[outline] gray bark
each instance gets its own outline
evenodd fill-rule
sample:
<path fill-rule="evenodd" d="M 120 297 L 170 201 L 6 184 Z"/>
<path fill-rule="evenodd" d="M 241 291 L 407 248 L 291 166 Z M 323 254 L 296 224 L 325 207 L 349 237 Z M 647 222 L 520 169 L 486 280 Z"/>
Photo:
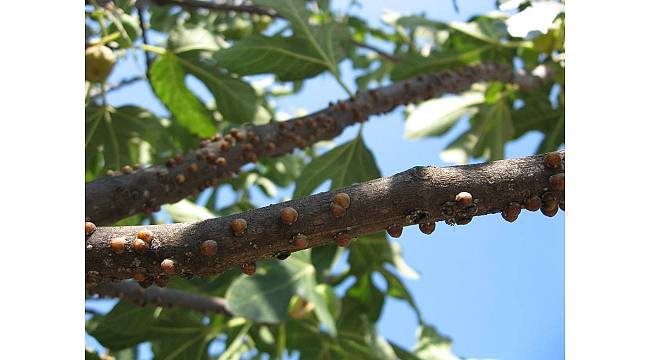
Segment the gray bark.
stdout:
<path fill-rule="evenodd" d="M 564 172 L 563 165 L 553 169 L 546 166 L 544 154 L 527 157 L 480 164 L 440 168 L 434 167 L 416 167 L 398 174 L 233 215 L 198 222 L 147 226 L 98 227 L 92 235 L 86 237 L 86 278 L 89 283 L 126 279 L 137 273 L 143 274 L 151 281 L 168 276 L 161 270 L 161 262 L 167 258 L 174 261 L 174 274 L 186 277 L 215 275 L 242 264 L 270 258 L 286 252 L 298 251 L 292 241 L 298 233 L 306 236 L 309 248 L 335 243 L 338 235 L 343 234 L 353 238 L 383 230 L 394 225 L 401 226 L 442 221 L 452 224 L 464 224 L 476 216 L 508 211 L 508 216 L 516 218 L 519 208 L 525 207 L 528 199 L 536 196 L 542 199 L 542 212 L 549 217 L 556 213 L 559 203 L 564 208 L 563 188 L 550 189 L 549 176 Z M 351 203 L 342 218 L 333 217 L 330 207 L 337 193 L 347 193 Z M 154 233 L 150 248 L 140 252 L 134 251 L 131 246 L 138 232 L 144 228 Z M 280 209 L 292 206 L 298 213 L 298 220 L 290 226 L 280 221 Z M 200 251 L 202 242 L 213 239 L 217 244 L 216 256 L 206 256 Z M 247 224 L 246 232 L 241 236 L 234 236 L 230 223 L 236 219 L 244 219 Z M 126 250 L 118 254 L 110 247 L 111 239 L 121 237 L 126 240 Z M 472 198 L 472 204 L 460 206 L 454 199 L 459 192 L 469 192 Z M 559 153 L 564 164 L 564 151 Z"/>
<path fill-rule="evenodd" d="M 308 115 L 283 122 L 275 122 L 265 125 L 251 127 L 241 130 L 244 136 L 242 141 L 228 141 L 229 149 L 222 148 L 224 140 L 210 142 L 204 147 L 185 154 L 180 162 L 173 166 L 158 165 L 115 176 L 106 176 L 87 183 L 85 187 L 85 217 L 96 224 L 108 224 L 137 213 L 154 211 L 162 204 L 173 203 L 214 184 L 217 179 L 226 179 L 236 174 L 241 166 L 258 158 L 278 157 L 290 153 L 297 148 L 303 148 L 322 140 L 332 139 L 340 134 L 347 126 L 364 121 L 371 115 L 388 113 L 400 105 L 438 97 L 448 93 L 458 93 L 468 90 L 475 82 L 496 80 L 504 82 L 513 81 L 512 68 L 508 65 L 488 63 L 421 76 L 357 94 L 357 96 L 331 105 L 324 109 Z M 221 157 L 225 158 L 225 165 L 216 164 L 212 159 Z"/>

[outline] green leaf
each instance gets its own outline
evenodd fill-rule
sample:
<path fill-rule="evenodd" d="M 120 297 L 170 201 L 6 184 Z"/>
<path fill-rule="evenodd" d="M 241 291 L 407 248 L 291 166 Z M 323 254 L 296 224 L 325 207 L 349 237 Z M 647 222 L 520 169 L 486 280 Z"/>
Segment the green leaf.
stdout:
<path fill-rule="evenodd" d="M 503 99 L 502 101 L 494 105 L 495 110 L 492 113 L 491 109 L 486 112 L 482 121 L 488 122 L 491 124 L 485 137 L 489 151 L 488 160 L 499 160 L 505 158 L 505 145 L 507 141 L 511 140 L 514 134 L 514 129 L 512 122 L 510 110 L 510 106 L 507 100 Z"/>
<path fill-rule="evenodd" d="M 293 37 L 289 38 L 279 37 L 249 36 L 238 42 L 230 48 L 219 51 L 215 55 L 218 65 L 227 69 L 231 72 L 241 75 L 247 75 L 269 73 L 276 75 L 280 81 L 289 81 L 306 79 L 317 75 L 328 69 L 328 65 L 304 38 Z"/>
<path fill-rule="evenodd" d="M 508 33 L 504 22 L 501 20 L 485 18 L 480 18 L 475 21 L 464 23 L 466 22 L 459 22 L 453 21 L 448 24 L 450 28 L 476 39 L 480 40 L 486 43 L 497 45 L 501 44 L 500 40 Z"/>
<path fill-rule="evenodd" d="M 291 297 L 295 295 L 301 296 L 314 304 L 316 313 L 320 320 L 333 334 L 336 330 L 333 318 L 329 312 L 324 298 L 316 290 L 315 270 L 310 261 L 309 251 L 302 251 L 294 254 L 283 262 L 271 262 L 263 274 L 259 272 L 253 276 L 243 276 L 233 282 L 226 294 L 228 308 L 235 314 L 257 322 L 272 323 L 279 323 L 287 320 L 288 316 L 287 310 Z"/>
<path fill-rule="evenodd" d="M 138 358 L 138 354 L 137 347 L 133 347 L 125 349 L 112 353 L 111 355 L 115 357 L 115 360 L 137 360 Z"/>
<path fill-rule="evenodd" d="M 451 50 L 440 52 L 432 52 L 429 56 L 425 57 L 418 55 L 405 58 L 396 65 L 391 74 L 391 80 L 396 81 L 405 79 L 420 74 L 439 71 L 445 69 L 453 68 L 479 61 L 482 53 L 495 46 L 491 44 L 487 44 L 482 46 L 474 47 L 461 51 Z"/>
<path fill-rule="evenodd" d="M 324 291 L 319 291 L 316 285 L 315 276 L 310 281 L 310 283 L 305 294 L 305 296 L 310 302 L 314 304 L 314 310 L 319 320 L 332 335 L 336 337 L 337 331 L 335 322 L 327 302 L 327 298 L 328 294 Z"/>
<path fill-rule="evenodd" d="M 320 185 L 327 180 L 331 180 L 331 184 L 330 188 L 335 189 L 356 183 L 374 179 L 380 177 L 380 172 L 377 166 L 373 155 L 363 141 L 362 137 L 358 137 L 331 150 L 314 159 L 307 165 L 303 171 L 303 175 L 296 181 L 296 187 L 293 196 L 295 198 L 307 196 Z"/>
<path fill-rule="evenodd" d="M 441 152 L 440 157 L 444 162 L 459 164 L 467 164 L 469 161 L 479 140 L 479 133 L 482 129 L 478 127 L 472 127 L 460 135 Z"/>
<path fill-rule="evenodd" d="M 391 261 L 391 255 L 390 244 L 384 232 L 378 232 L 372 234 L 366 235 L 359 238 L 351 244 L 348 260 L 351 273 L 360 276 L 382 268 L 384 263 Z"/>
<path fill-rule="evenodd" d="M 531 131 L 537 130 L 545 134 L 551 133 L 554 126 L 562 114 L 559 109 L 553 109 L 550 101 L 548 97 L 548 89 L 542 89 L 521 97 L 525 105 L 512 111 L 512 120 L 515 131 L 514 138 L 517 138 Z"/>
<path fill-rule="evenodd" d="M 187 27 L 179 26 L 169 32 L 167 43 L 167 48 L 176 54 L 198 50 L 205 51 L 216 51 L 220 49 L 220 47 L 216 40 L 215 36 L 207 30 L 201 27 L 185 28 Z"/>
<path fill-rule="evenodd" d="M 387 263 L 392 265 L 404 276 L 408 278 L 415 279 L 419 277 L 418 273 L 411 269 L 402 258 L 400 247 L 398 243 L 388 241 L 384 232 L 379 232 L 363 236 L 356 240 L 350 247 L 349 261 L 351 274 L 360 275 L 369 273 L 373 271 L 384 269 L 383 265 Z"/>
<path fill-rule="evenodd" d="M 470 158 L 486 158 L 490 160 L 498 160 L 504 158 L 505 143 L 513 138 L 515 132 L 511 116 L 509 100 L 503 96 L 500 101 L 493 104 L 485 104 L 480 106 L 480 110 L 470 121 L 471 128 L 462 134 L 451 143 L 441 154 L 443 161 L 463 164 L 467 163 Z"/>
<path fill-rule="evenodd" d="M 283 187 L 287 187 L 300 176 L 304 167 L 304 162 L 303 157 L 291 154 L 288 154 L 276 159 L 268 159 L 262 160 L 263 164 L 267 165 L 264 175 L 278 186 Z"/>
<path fill-rule="evenodd" d="M 301 0 L 255 0 L 256 4 L 274 9 L 291 23 L 294 36 L 305 39 L 312 51 L 315 51 L 320 59 L 324 61 L 328 66 L 329 70 L 336 74 L 337 72 L 336 66 L 342 57 L 342 51 L 341 46 L 345 45 L 349 37 L 349 34 L 344 26 L 334 23 L 327 24 L 319 27 L 309 25 L 309 13 L 305 7 L 305 2 Z"/>
<path fill-rule="evenodd" d="M 223 116 L 226 121 L 239 124 L 253 121 L 257 110 L 255 89 L 246 82 L 226 74 L 222 74 L 218 68 L 184 59 L 180 59 L 186 69 L 204 83 L 208 88 L 214 97 L 217 105 L 217 109 Z"/>
<path fill-rule="evenodd" d="M 504 86 L 503 83 L 499 82 L 500 81 L 495 81 L 490 84 L 485 91 L 485 96 L 484 94 L 485 102 L 488 104 L 493 104 L 497 102 L 501 99 Z"/>
<path fill-rule="evenodd" d="M 98 156 L 101 152 L 104 162 L 103 168 L 96 167 L 96 175 L 102 170 L 107 168 L 118 169 L 123 165 L 128 164 L 139 163 L 141 154 L 138 144 L 144 141 L 151 145 L 147 156 L 153 155 L 160 144 L 160 140 L 165 130 L 158 118 L 146 110 L 135 106 L 124 106 L 116 108 L 110 107 L 99 107 L 92 105 L 86 107 L 86 125 L 86 160 L 96 164 L 100 161 Z"/>
<path fill-rule="evenodd" d="M 292 81 L 306 79 L 317 75 L 326 70 L 335 68 L 337 63 L 343 58 L 344 53 L 341 47 L 348 37 L 342 27 L 336 24 L 329 24 L 319 27 L 308 27 L 309 33 L 290 37 L 280 37 L 250 36 L 236 43 L 232 47 L 217 52 L 215 58 L 219 66 L 226 68 L 231 72 L 243 75 L 247 75 L 267 73 L 275 74 L 280 81 Z"/>
<path fill-rule="evenodd" d="M 387 283 L 387 295 L 399 299 L 405 300 L 412 308 L 415 311 L 420 322 L 422 322 L 421 314 L 414 299 L 406 287 L 398 276 L 389 271 L 385 269 L 381 269 L 380 272 L 385 279 Z"/>
<path fill-rule="evenodd" d="M 286 343 L 288 351 L 299 351 L 301 359 L 341 359 L 345 355 L 333 339 L 321 332 L 318 326 L 310 324 L 306 321 L 299 321 L 291 319 L 286 324 Z"/>
<path fill-rule="evenodd" d="M 410 267 L 404 260 L 402 256 L 401 248 L 398 242 L 390 242 L 390 253 L 391 259 L 390 263 L 393 264 L 400 274 L 405 277 L 414 280 L 419 278 L 419 273 Z"/>
<path fill-rule="evenodd" d="M 183 14 L 185 13 L 181 11 L 174 11 L 177 7 L 174 5 L 158 5 L 149 7 L 150 15 L 151 13 L 149 24 L 150 22 L 150 28 L 159 32 L 168 32 L 174 28 Z"/>
<path fill-rule="evenodd" d="M 421 360 L 421 359 L 402 347 L 390 341 L 389 342 L 389 343 L 396 355 L 398 359 L 403 360 Z"/>
<path fill-rule="evenodd" d="M 205 360 L 209 359 L 207 348 L 209 343 L 218 333 L 221 328 L 220 323 L 205 325 L 203 322 L 203 315 L 195 312 L 189 312 L 185 309 L 164 309 L 154 324 L 150 327 L 149 331 L 152 342 L 152 349 L 155 359 L 174 360 Z"/>
<path fill-rule="evenodd" d="M 151 84 L 157 95 L 172 113 L 179 124 L 196 134 L 202 137 L 208 137 L 214 134 L 216 130 L 213 119 L 204 105 L 185 85 L 185 71 L 177 57 L 170 53 L 159 56 L 152 66 L 150 72 Z"/>
<path fill-rule="evenodd" d="M 141 33 L 140 25 L 138 19 L 119 10 L 115 12 L 115 13 L 112 17 L 115 21 L 110 24 L 107 29 L 107 33 L 110 34 L 116 32 L 120 32 L 120 37 L 116 41 L 119 45 L 120 48 L 127 48 L 132 47 L 133 43 Z"/>
<path fill-rule="evenodd" d="M 229 337 L 226 348 L 216 360 L 239 360 L 249 349 L 249 347 L 245 341 L 247 335 L 251 328 L 252 324 L 247 322 L 238 332 L 234 337 Z"/>
<path fill-rule="evenodd" d="M 407 16 L 403 16 L 398 19 L 396 23 L 397 25 L 413 30 L 419 27 L 428 27 L 436 29 L 444 29 L 448 28 L 448 24 L 446 23 L 428 19 L 422 16 L 412 15 Z"/>
<path fill-rule="evenodd" d="M 375 323 L 379 319 L 383 306 L 385 300 L 384 295 L 373 283 L 370 272 L 365 274 L 365 275 L 357 277 L 357 279 L 353 286 L 347 290 L 343 303 L 344 308 L 343 309 L 342 317 L 346 317 L 346 314 L 351 315 L 351 313 L 366 316 L 371 323 Z"/>
<path fill-rule="evenodd" d="M 332 268 L 335 264 L 337 260 L 342 254 L 344 250 L 340 247 L 335 244 L 330 245 L 322 246 L 311 249 L 312 263 L 316 269 L 318 281 L 324 281 L 326 276 L 330 274 Z"/>
<path fill-rule="evenodd" d="M 396 355 L 389 343 L 381 336 L 377 332 L 375 326 L 370 324 L 361 329 L 359 328 L 352 330 L 348 329 L 342 331 L 338 339 L 344 349 L 347 350 L 351 359 L 357 359 L 359 358 L 377 360 L 391 360 L 396 359 Z"/>
<path fill-rule="evenodd" d="M 563 110 L 560 116 L 555 122 L 554 125 L 549 133 L 545 134 L 544 139 L 536 151 L 539 153 L 543 153 L 555 151 L 564 143 L 565 123 L 564 112 Z"/>
<path fill-rule="evenodd" d="M 99 355 L 94 349 L 86 348 L 85 351 L 85 359 L 88 360 L 102 360 L 102 359 Z"/>
<path fill-rule="evenodd" d="M 125 349 L 147 340 L 149 336 L 149 330 L 155 319 L 157 312 L 156 307 L 139 307 L 129 302 L 121 301 L 105 316 L 96 316 L 89 320 L 89 326 L 88 333 L 99 341 L 103 346 L 112 350 L 118 350 Z"/>
<path fill-rule="evenodd" d="M 418 340 L 414 352 L 416 356 L 423 360 L 461 360 L 451 352 L 451 341 L 449 338 L 439 334 L 435 328 L 429 325 L 420 325 L 418 329 Z"/>
<path fill-rule="evenodd" d="M 167 204 L 162 207 L 171 217 L 176 222 L 196 222 L 216 217 L 216 215 L 204 207 L 198 205 L 186 199 L 184 199 L 174 204 Z"/>
<path fill-rule="evenodd" d="M 444 97 L 427 101 L 420 104 L 408 115 L 405 125 L 405 137 L 408 139 L 416 139 L 424 137 L 439 136 L 450 130 L 458 121 L 463 115 L 476 113 L 479 110 L 474 106 L 484 101 L 484 97 L 482 92 L 474 91 L 470 91 L 457 96 Z"/>
<path fill-rule="evenodd" d="M 309 14 L 305 6 L 305 2 L 301 0 L 255 0 L 252 2 L 262 7 L 270 8 L 278 12 L 282 16 L 288 20 L 298 28 L 307 27 L 307 21 Z"/>

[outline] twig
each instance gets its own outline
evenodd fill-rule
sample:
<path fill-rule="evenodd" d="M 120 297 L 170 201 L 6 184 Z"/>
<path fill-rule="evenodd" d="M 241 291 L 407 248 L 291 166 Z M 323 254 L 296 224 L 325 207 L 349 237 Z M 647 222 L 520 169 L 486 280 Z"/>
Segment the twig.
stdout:
<path fill-rule="evenodd" d="M 145 21 L 144 11 L 142 7 L 136 5 L 136 8 L 139 20 L 140 28 L 142 33 L 143 45 L 149 45 L 150 43 L 148 39 L 147 28 Z M 146 75 L 149 79 L 151 65 L 153 60 L 152 60 L 150 52 L 144 51 L 145 58 L 146 64 Z"/>
<path fill-rule="evenodd" d="M 375 52 L 379 55 L 390 61 L 394 62 L 398 62 L 402 59 L 400 57 L 396 55 L 390 54 L 374 46 L 359 42 L 355 40 L 351 40 L 352 44 L 356 46 L 361 48 L 365 48 Z"/>
<path fill-rule="evenodd" d="M 233 315 L 227 308 L 225 299 L 216 297 L 212 298 L 174 289 L 164 289 L 155 287 L 151 287 L 144 289 L 137 283 L 133 281 L 123 281 L 118 283 L 102 283 L 89 289 L 89 294 L 96 294 L 101 297 L 106 296 L 129 300 L 141 306 L 149 304 L 154 304 L 160 306 L 173 306 L 198 311 L 202 313 L 218 313 L 230 317 Z"/>
<path fill-rule="evenodd" d="M 138 75 L 139 76 L 134 76 L 130 78 L 125 79 L 116 84 L 107 84 L 105 87 L 105 94 L 119 89 L 125 86 L 127 86 L 146 79 L 146 77 Z M 92 91 L 90 95 L 91 99 L 95 99 L 101 95 L 101 91 Z"/>

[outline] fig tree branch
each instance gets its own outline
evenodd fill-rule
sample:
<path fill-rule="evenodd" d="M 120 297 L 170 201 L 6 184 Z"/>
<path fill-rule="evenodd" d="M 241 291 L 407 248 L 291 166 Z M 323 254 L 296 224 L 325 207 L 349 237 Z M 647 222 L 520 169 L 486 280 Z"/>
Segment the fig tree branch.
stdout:
<path fill-rule="evenodd" d="M 124 281 L 115 283 L 101 283 L 88 290 L 90 294 L 96 294 L 102 297 L 106 296 L 115 298 L 126 299 L 138 305 L 143 306 L 150 304 L 161 306 L 176 307 L 198 311 L 204 313 L 218 313 L 226 316 L 231 317 L 232 313 L 227 309 L 225 299 L 217 297 L 213 298 L 173 289 L 164 289 L 156 287 L 142 288 L 137 282 L 131 281 Z"/>
<path fill-rule="evenodd" d="M 290 153 L 297 148 L 304 148 L 322 140 L 332 139 L 341 133 L 345 127 L 367 120 L 370 115 L 388 113 L 400 105 L 438 97 L 448 93 L 458 93 L 468 90 L 475 82 L 495 80 L 507 82 L 512 80 L 513 73 L 509 65 L 487 63 L 420 76 L 361 93 L 344 101 L 340 101 L 314 113 L 282 122 L 231 130 L 230 134 L 216 135 L 211 140 L 205 140 L 200 148 L 168 160 L 166 164 L 157 165 L 134 171 L 129 166 L 115 176 L 106 176 L 87 183 L 85 187 L 85 208 L 87 219 L 97 224 L 108 224 L 140 212 L 151 213 L 163 204 L 176 202 L 190 195 L 217 184 L 217 180 L 230 178 L 246 163 L 255 162 L 259 158 L 277 157 Z"/>
<path fill-rule="evenodd" d="M 424 233 L 432 233 L 436 222 L 443 221 L 452 225 L 468 224 L 474 216 L 500 213 L 508 221 L 514 221 L 523 207 L 533 211 L 541 209 L 544 215 L 553 216 L 564 206 L 564 152 L 546 154 L 480 164 L 448 167 L 415 167 L 398 174 L 233 215 L 192 223 L 156 225 L 87 228 L 85 265 L 87 284 L 134 278 L 143 283 L 164 283 L 171 274 L 186 277 L 215 275 L 238 266 L 246 273 L 254 273 L 254 262 L 275 257 L 283 260 L 293 251 L 335 243 L 347 247 L 353 238 L 383 230 L 394 236 L 400 236 L 402 227 L 417 224 Z"/>

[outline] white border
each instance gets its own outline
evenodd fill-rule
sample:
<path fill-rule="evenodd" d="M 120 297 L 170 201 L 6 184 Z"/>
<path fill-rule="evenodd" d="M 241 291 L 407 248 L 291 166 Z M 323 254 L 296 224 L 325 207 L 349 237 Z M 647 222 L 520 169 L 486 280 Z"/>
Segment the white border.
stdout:
<path fill-rule="evenodd" d="M 647 175 L 648 128 L 650 96 L 649 85 L 648 7 L 645 2 L 631 1 L 601 2 L 571 0 L 567 5 L 566 46 L 567 50 L 566 95 L 567 190 L 566 280 L 566 359 L 650 359 L 648 343 L 650 316 L 650 240 L 647 228 L 646 190 L 649 182 Z"/>
<path fill-rule="evenodd" d="M 84 297 L 84 256 L 81 223 L 84 217 L 84 109 L 83 105 L 84 85 L 82 54 L 84 39 L 84 7 L 77 1 L 38 1 L 34 2 L 11 2 L 3 4 L 3 19 L 0 23 L 2 53 L 0 72 L 2 91 L 0 111 L 2 162 L 2 224 L 0 269 L 3 279 L 0 312 L 4 340 L 0 349 L 0 359 L 34 358 L 81 359 L 84 355 Z"/>

